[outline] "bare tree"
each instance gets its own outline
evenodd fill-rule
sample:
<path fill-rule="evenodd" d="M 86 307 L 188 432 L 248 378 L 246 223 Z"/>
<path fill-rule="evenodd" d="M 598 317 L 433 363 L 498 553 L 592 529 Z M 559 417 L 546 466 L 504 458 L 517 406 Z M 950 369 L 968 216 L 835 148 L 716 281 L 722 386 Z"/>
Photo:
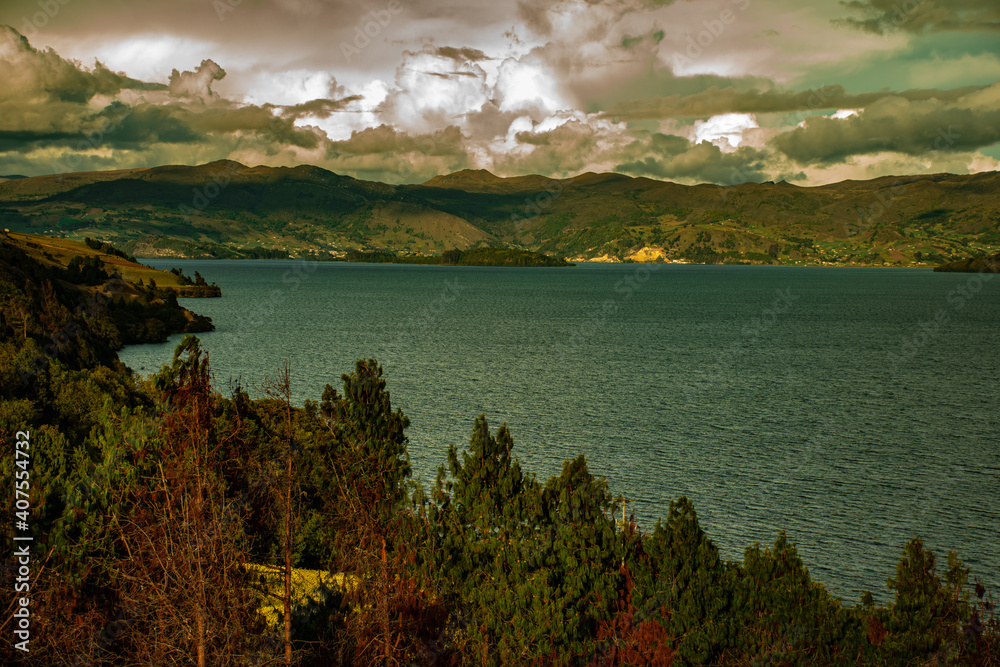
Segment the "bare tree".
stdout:
<path fill-rule="evenodd" d="M 289 667 L 292 663 L 292 565 L 294 549 L 293 525 L 297 512 L 294 490 L 295 484 L 293 472 L 293 411 L 291 403 L 291 387 L 290 362 L 286 359 L 283 367 L 276 378 L 265 380 L 265 392 L 269 397 L 278 401 L 284 410 L 285 433 L 283 439 L 285 462 L 284 478 L 277 490 L 283 517 L 283 581 L 284 585 L 283 600 L 283 612 L 285 663 Z"/>
<path fill-rule="evenodd" d="M 193 660 L 198 666 L 236 664 L 247 647 L 258 618 L 258 600 L 247 585 L 245 542 L 239 513 L 226 495 L 225 485 L 215 471 L 219 468 L 218 453 L 227 439 L 213 430 L 212 394 L 207 361 L 194 338 L 188 336 L 176 350 L 173 366 L 155 380 L 166 408 L 158 427 L 159 433 L 146 442 L 133 443 L 137 458 L 158 461 L 120 491 L 117 506 L 129 509 L 126 514 L 114 517 L 118 543 L 123 553 L 118 565 L 121 600 L 134 616 L 126 641 L 131 658 L 140 664 L 156 665 L 189 664 Z"/>

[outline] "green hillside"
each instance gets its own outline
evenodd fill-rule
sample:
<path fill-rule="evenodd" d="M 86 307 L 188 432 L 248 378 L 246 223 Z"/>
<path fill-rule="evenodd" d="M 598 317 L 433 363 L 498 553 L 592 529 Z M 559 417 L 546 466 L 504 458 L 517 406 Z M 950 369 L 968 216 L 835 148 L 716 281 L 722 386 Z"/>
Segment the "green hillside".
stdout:
<path fill-rule="evenodd" d="M 481 169 L 440 176 L 422 184 L 398 186 L 362 181 L 306 165 L 291 168 L 249 167 L 227 160 L 194 167 L 178 166 L 36 177 L 0 182 L 0 224 L 10 229 L 73 238 L 91 237 L 112 242 L 138 256 L 266 258 L 297 256 L 344 258 L 349 251 L 372 251 L 417 256 L 483 247 L 516 249 L 567 257 L 571 260 L 725 262 L 846 265 L 933 266 L 966 257 L 1000 252 L 1000 176 L 996 173 L 891 177 L 806 188 L 784 183 L 691 186 L 614 174 L 585 174 L 562 180 L 535 176 L 501 178 Z"/>

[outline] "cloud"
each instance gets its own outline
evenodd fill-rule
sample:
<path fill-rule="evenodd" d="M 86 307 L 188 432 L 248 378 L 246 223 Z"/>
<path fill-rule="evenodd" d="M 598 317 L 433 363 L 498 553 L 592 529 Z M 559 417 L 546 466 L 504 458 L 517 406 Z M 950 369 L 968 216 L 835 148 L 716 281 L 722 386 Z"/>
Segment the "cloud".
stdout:
<path fill-rule="evenodd" d="M 746 182 L 762 182 L 769 179 L 766 166 L 767 156 L 765 152 L 749 147 L 741 147 L 732 152 L 724 152 L 717 146 L 706 141 L 694 145 L 681 137 L 657 133 L 653 135 L 648 143 L 637 143 L 630 147 L 630 152 L 644 153 L 643 157 L 617 165 L 615 170 L 631 175 L 692 182 L 709 182 L 724 185 L 731 185 Z"/>
<path fill-rule="evenodd" d="M 525 173 L 538 173 L 546 175 L 568 175 L 587 170 L 593 162 L 601 159 L 601 153 L 608 149 L 608 145 L 602 146 L 609 138 L 608 128 L 588 122 L 584 117 L 549 121 L 549 125 L 562 121 L 559 125 L 550 129 L 544 125 L 532 127 L 520 131 L 513 125 L 510 139 L 520 145 L 511 151 L 505 145 L 495 144 L 491 155 L 492 166 L 499 173 L 514 175 Z"/>
<path fill-rule="evenodd" d="M 455 124 L 463 115 L 479 111 L 490 99 L 490 92 L 486 82 L 486 72 L 475 60 L 457 56 L 462 54 L 462 49 L 444 49 L 426 45 L 421 51 L 405 52 L 403 61 L 396 71 L 395 86 L 378 109 L 380 118 L 398 128 L 420 133 Z"/>
<path fill-rule="evenodd" d="M 226 107 L 212 107 L 205 109 L 194 109 L 174 106 L 169 109 L 172 116 L 202 134 L 225 135 L 240 135 L 253 134 L 263 141 L 276 144 L 311 149 L 317 147 L 321 140 L 320 132 L 312 129 L 296 127 L 292 118 L 274 116 L 269 108 L 254 106 Z"/>
<path fill-rule="evenodd" d="M 354 132 L 348 140 L 330 142 L 323 157 L 324 165 L 335 171 L 351 173 L 355 177 L 394 183 L 407 182 L 422 182 L 442 173 L 448 173 L 470 167 L 471 163 L 465 144 L 466 139 L 458 127 L 450 126 L 433 133 L 413 135 L 400 132 L 386 124 L 376 127 Z"/>
<path fill-rule="evenodd" d="M 555 79 L 545 64 L 533 55 L 529 55 L 521 58 L 508 58 L 501 63 L 497 77 L 495 98 L 499 103 L 499 109 L 506 111 L 529 111 L 546 115 L 572 107 L 559 93 Z"/>
<path fill-rule="evenodd" d="M 622 120 L 658 119 L 667 118 L 697 118 L 728 113 L 783 113 L 848 108 L 861 108 L 888 97 L 896 97 L 912 101 L 934 100 L 955 101 L 986 86 L 972 86 L 949 90 L 919 89 L 896 92 L 884 91 L 850 94 L 840 85 L 829 85 L 821 88 L 798 91 L 775 89 L 739 90 L 735 87 L 720 88 L 713 86 L 696 93 L 622 102 L 614 105 L 603 113 L 607 117 Z"/>
<path fill-rule="evenodd" d="M 968 151 L 990 146 L 1000 141 L 1000 83 L 972 92 L 953 101 L 935 99 L 911 100 L 901 97 L 888 96 L 873 103 L 858 114 L 845 118 L 817 116 L 809 117 L 798 127 L 775 137 L 772 143 L 778 150 L 799 163 L 828 163 L 859 155 L 874 154 L 887 151 L 916 156 L 939 152 Z"/>
<path fill-rule="evenodd" d="M 226 75 L 226 71 L 211 59 L 202 61 L 195 71 L 179 72 L 174 68 L 169 78 L 169 89 L 171 97 L 185 97 L 207 101 L 221 99 L 218 95 L 211 90 L 211 86 L 214 81 L 222 80 Z"/>
<path fill-rule="evenodd" d="M 434 51 L 435 55 L 451 59 L 460 63 L 482 61 L 490 59 L 482 50 L 467 47 L 458 48 L 449 46 L 443 46 L 438 48 Z"/>
<path fill-rule="evenodd" d="M 539 35 L 546 36 L 551 35 L 553 28 L 552 22 L 549 17 L 549 10 L 548 3 L 535 0 L 518 0 L 517 5 L 517 18 L 524 24 L 526 28 Z"/>
<path fill-rule="evenodd" d="M 344 155 L 399 154 L 419 153 L 425 155 L 433 155 L 457 157 L 465 155 L 462 132 L 454 125 L 434 133 L 422 135 L 409 135 L 384 124 L 377 127 L 353 133 L 350 139 L 343 141 L 330 142 L 327 153 L 333 157 Z"/>
<path fill-rule="evenodd" d="M 322 98 L 312 100 L 299 104 L 284 106 L 282 109 L 283 115 L 295 118 L 305 117 L 328 118 L 335 113 L 344 110 L 349 107 L 351 103 L 362 101 L 362 96 L 358 95 L 353 95 L 338 99 L 328 99 Z"/>
<path fill-rule="evenodd" d="M 842 18 L 833 20 L 833 24 L 850 27 L 873 34 L 883 35 L 898 31 L 919 34 L 952 31 L 983 31 L 992 32 L 1000 30 L 1000 8 L 995 0 L 845 0 L 840 3 L 850 10 L 862 14 L 863 18 Z"/>
<path fill-rule="evenodd" d="M 124 89 L 147 90 L 163 90 L 165 86 L 141 82 L 111 71 L 99 62 L 91 69 L 86 69 L 62 58 L 52 50 L 40 51 L 32 47 L 26 38 L 9 26 L 0 25 L 0 83 L 0 102 L 14 100 L 24 102 L 32 101 L 40 102 L 85 104 L 97 95 L 114 96 Z"/>
<path fill-rule="evenodd" d="M 883 15 L 909 0 L 853 0 L 846 5 L 775 0 L 479 0 L 459 5 L 443 0 L 404 4 L 360 55 L 345 63 L 339 47 L 379 9 L 335 0 L 264 0 L 236 5 L 221 18 L 202 0 L 138 4 L 128 12 L 109 10 L 95 0 L 75 0 L 36 38 L 55 48 L 35 48 L 11 28 L 0 28 L 0 174 L 201 162 L 228 158 L 251 164 L 286 165 L 308 162 L 357 177 L 409 183 L 470 166 L 505 175 L 532 173 L 563 177 L 586 171 L 618 171 L 691 183 L 796 178 L 813 183 L 868 174 L 977 169 L 990 165 L 1000 100 L 994 85 L 988 26 L 979 35 L 958 32 L 957 21 L 989 23 L 991 5 L 982 0 L 924 0 L 897 29 Z M 678 71 L 676 57 L 705 29 L 715 36 L 688 68 Z M 830 20 L 847 15 L 858 21 L 876 19 L 877 29 L 829 30 Z M 892 75 L 871 65 L 884 53 L 897 54 Z M 727 8 L 736 18 L 713 31 Z M 856 110 L 855 116 L 823 118 L 839 110 Z M 139 17 L 157 30 L 136 29 Z M 915 35 L 952 30 L 929 39 Z"/>
<path fill-rule="evenodd" d="M 97 62 L 92 69 L 59 57 L 53 50 L 36 50 L 17 31 L 0 26 L 0 163 L 23 164 L 22 156 L 36 161 L 32 174 L 92 167 L 152 166 L 162 161 L 187 163 L 197 159 L 212 160 L 236 154 L 299 160 L 310 151 L 322 150 L 328 140 L 325 134 L 313 127 L 297 127 L 296 122 L 304 117 L 327 117 L 345 109 L 359 98 L 351 95 L 340 99 L 322 98 L 284 107 L 235 103 L 212 91 L 212 83 L 225 77 L 225 71 L 215 62 L 207 59 L 193 71 L 178 72 L 175 68 L 168 85 L 141 82 L 111 71 Z"/>
<path fill-rule="evenodd" d="M 746 131 L 759 128 L 755 117 L 751 114 L 728 113 L 713 116 L 704 121 L 697 121 L 694 126 L 695 136 L 695 143 L 706 141 L 717 145 L 724 150 L 738 147 L 742 142 Z"/>

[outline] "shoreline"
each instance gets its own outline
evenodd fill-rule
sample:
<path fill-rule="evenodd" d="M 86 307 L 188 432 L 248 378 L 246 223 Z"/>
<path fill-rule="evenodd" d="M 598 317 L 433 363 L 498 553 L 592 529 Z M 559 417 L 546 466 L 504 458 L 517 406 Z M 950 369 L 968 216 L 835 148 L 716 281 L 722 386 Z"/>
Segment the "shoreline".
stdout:
<path fill-rule="evenodd" d="M 155 261 L 165 260 L 220 262 L 225 261 L 258 262 L 272 261 L 283 262 L 312 262 L 326 264 L 348 264 L 363 265 L 367 264 L 419 266 L 505 268 L 567 268 L 580 265 L 623 265 L 666 266 L 726 266 L 730 267 L 743 266 L 761 266 L 799 268 L 842 268 L 846 269 L 857 268 L 882 269 L 920 269 L 933 271 L 938 265 L 923 265 L 891 266 L 883 265 L 827 263 L 821 264 L 792 264 L 747 262 L 725 263 L 701 263 L 681 261 L 648 262 L 626 261 L 588 260 L 576 258 L 566 260 L 570 264 L 563 266 L 520 266 L 504 264 L 444 264 L 425 262 L 406 262 L 402 261 L 384 262 L 363 262 L 340 259 L 318 259 L 307 257 L 293 257 L 265 259 L 261 258 L 233 258 L 162 256 L 137 256 L 137 259 L 144 261 L 150 260 Z"/>

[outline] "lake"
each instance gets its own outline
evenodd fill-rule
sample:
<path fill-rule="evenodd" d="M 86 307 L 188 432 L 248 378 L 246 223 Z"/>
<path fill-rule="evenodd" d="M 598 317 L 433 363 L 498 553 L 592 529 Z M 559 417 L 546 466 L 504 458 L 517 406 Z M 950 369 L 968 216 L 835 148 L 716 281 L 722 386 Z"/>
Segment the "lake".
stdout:
<path fill-rule="evenodd" d="M 647 530 L 681 494 L 692 498 L 702 526 L 727 559 L 739 559 L 754 540 L 769 546 L 784 528 L 815 579 L 851 604 L 867 589 L 881 601 L 906 541 L 917 534 L 937 553 L 940 573 L 952 548 L 985 583 L 1000 593 L 1000 277 L 933 273 L 929 270 L 808 267 L 585 264 L 570 268 L 451 267 L 269 261 L 146 260 L 151 266 L 199 272 L 224 290 L 222 299 L 181 299 L 183 305 L 212 318 L 218 330 L 200 335 L 223 393 L 232 377 L 257 386 L 290 359 L 296 401 L 318 399 L 326 382 L 337 386 L 357 359 L 374 357 L 383 364 L 392 401 L 411 418 L 409 449 L 415 474 L 431 483 L 450 443 L 466 445 L 475 416 L 484 411 L 492 428 L 508 423 L 522 467 L 544 480 L 560 471 L 563 460 L 585 454 L 592 473 L 608 478 L 612 492 L 634 500 L 628 507 Z M 180 335 L 164 345 L 129 346 L 119 357 L 145 374 L 168 362 Z"/>

